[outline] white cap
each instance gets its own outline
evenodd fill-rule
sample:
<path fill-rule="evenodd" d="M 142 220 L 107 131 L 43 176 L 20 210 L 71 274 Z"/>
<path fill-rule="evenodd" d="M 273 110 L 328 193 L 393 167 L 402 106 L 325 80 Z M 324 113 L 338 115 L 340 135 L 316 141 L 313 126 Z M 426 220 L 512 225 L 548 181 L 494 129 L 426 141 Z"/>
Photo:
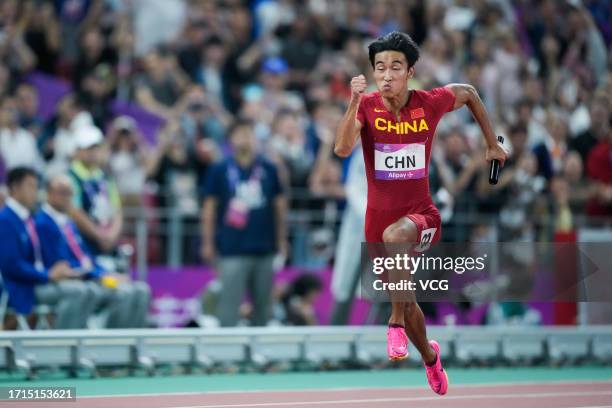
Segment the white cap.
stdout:
<path fill-rule="evenodd" d="M 81 111 L 73 118 L 70 124 L 70 131 L 75 132 L 84 127 L 94 126 L 93 119 L 90 113 L 86 111 Z"/>
<path fill-rule="evenodd" d="M 88 126 L 80 128 L 75 131 L 76 141 L 76 145 L 77 149 L 88 149 L 92 147 L 100 144 L 104 141 L 104 137 L 101 131 L 97 127 L 93 126 Z"/>
<path fill-rule="evenodd" d="M 112 127 L 118 130 L 127 130 L 132 131 L 136 129 L 136 124 L 135 120 L 131 117 L 126 115 L 124 115 L 116 117 L 112 123 Z"/>

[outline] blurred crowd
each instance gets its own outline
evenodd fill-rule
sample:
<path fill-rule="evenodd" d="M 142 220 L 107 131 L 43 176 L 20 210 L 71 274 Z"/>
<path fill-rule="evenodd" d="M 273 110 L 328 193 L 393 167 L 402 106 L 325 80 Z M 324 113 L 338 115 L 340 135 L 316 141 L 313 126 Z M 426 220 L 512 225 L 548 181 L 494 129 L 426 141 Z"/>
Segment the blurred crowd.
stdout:
<path fill-rule="evenodd" d="M 466 109 L 447 115 L 440 123 L 431 165 L 431 191 L 442 212 L 445 241 L 552 239 L 555 233 L 572 231 L 583 218 L 612 216 L 612 76 L 611 71 L 612 9 L 609 1 L 601 0 L 402 0 L 307 0 L 1 0 L 0 5 L 0 185 L 10 170 L 22 166 L 36 170 L 44 182 L 67 173 L 72 179 L 75 201 L 74 220 L 92 249 L 107 252 L 118 249 L 126 208 L 174 208 L 188 224 L 199 219 L 203 201 L 211 197 L 229 206 L 234 204 L 222 197 L 223 186 L 212 186 L 210 173 L 222 162 L 231 167 L 233 144 L 229 133 L 238 124 L 246 124 L 256 153 L 268 159 L 279 184 L 267 198 L 287 197 L 289 210 L 343 210 L 350 187 L 344 185 L 348 166 L 332 154 L 334 131 L 350 94 L 349 79 L 363 73 L 374 87 L 365 47 L 372 39 L 397 29 L 411 34 L 423 51 L 411 87 L 425 89 L 453 82 L 468 82 L 478 89 L 498 134 L 504 135 L 511 154 L 497 186 L 489 187 L 481 134 Z M 71 85 L 48 118 L 38 109 L 48 95 L 30 79 L 34 71 Z M 151 140 L 145 137 L 142 123 L 128 115 L 117 115 L 112 106 L 119 101 L 134 104 L 160 119 L 161 125 Z M 107 180 L 93 185 L 108 198 L 107 202 L 88 202 L 88 179 Z M 211 259 L 224 249 L 204 245 L 191 254 L 191 260 Z M 276 237 L 275 248 L 287 250 L 286 236 Z M 496 238 L 485 228 L 493 219 L 499 227 Z M 281 204 L 271 210 L 277 218 L 285 214 Z M 255 234 L 269 232 L 262 222 Z M 0 191 L 0 205 L 10 192 Z"/>

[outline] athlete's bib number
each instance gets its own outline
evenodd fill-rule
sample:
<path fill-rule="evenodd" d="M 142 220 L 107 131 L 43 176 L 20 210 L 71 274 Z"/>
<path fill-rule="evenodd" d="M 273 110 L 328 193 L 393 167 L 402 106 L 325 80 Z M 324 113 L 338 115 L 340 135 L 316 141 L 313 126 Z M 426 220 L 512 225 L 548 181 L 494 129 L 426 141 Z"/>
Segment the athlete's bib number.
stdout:
<path fill-rule="evenodd" d="M 379 180 L 393 180 L 418 179 L 426 177 L 425 152 L 426 148 L 424 143 L 398 144 L 375 143 L 375 178 Z"/>
<path fill-rule="evenodd" d="M 414 249 L 414 251 L 419 252 L 423 252 L 427 250 L 430 246 L 435 236 L 435 234 L 437 230 L 437 228 L 430 228 L 422 231 L 419 243 Z"/>

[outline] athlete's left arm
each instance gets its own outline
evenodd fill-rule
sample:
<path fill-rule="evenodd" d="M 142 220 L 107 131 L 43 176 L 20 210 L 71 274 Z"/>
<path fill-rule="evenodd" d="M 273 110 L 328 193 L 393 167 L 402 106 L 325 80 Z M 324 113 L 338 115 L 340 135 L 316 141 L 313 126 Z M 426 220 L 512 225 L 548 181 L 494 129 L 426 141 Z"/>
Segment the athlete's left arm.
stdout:
<path fill-rule="evenodd" d="M 450 84 L 445 86 L 455 95 L 455 101 L 452 110 L 456 110 L 466 105 L 470 110 L 472 115 L 479 125 L 485 138 L 487 144 L 486 159 L 488 161 L 495 159 L 501 160 L 502 167 L 507 155 L 505 149 L 498 144 L 496 136 L 490 121 L 485 107 L 477 91 L 472 85 L 466 84 Z"/>

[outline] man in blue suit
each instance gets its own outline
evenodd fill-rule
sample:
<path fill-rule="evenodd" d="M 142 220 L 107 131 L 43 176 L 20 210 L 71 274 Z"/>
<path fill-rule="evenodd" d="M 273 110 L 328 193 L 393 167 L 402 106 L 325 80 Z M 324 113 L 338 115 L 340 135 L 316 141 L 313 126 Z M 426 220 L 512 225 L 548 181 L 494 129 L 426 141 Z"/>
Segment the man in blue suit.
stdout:
<path fill-rule="evenodd" d="M 45 265 L 52 265 L 58 262 L 64 261 L 69 263 L 70 267 L 80 272 L 82 279 L 86 281 L 92 294 L 94 304 L 92 312 L 96 310 L 105 309 L 109 311 L 106 325 L 111 328 L 145 327 L 150 297 L 150 291 L 147 285 L 141 282 L 131 282 L 128 277 L 106 270 L 99 265 L 84 241 L 74 222 L 67 215 L 71 210 L 73 193 L 71 179 L 66 175 L 59 175 L 49 180 L 46 190 L 47 194 L 47 199 L 36 216 L 36 224 L 42 243 L 42 257 Z"/>
<path fill-rule="evenodd" d="M 76 329 L 85 327 L 88 316 L 89 291 L 84 283 L 75 279 L 77 275 L 67 262 L 60 261 L 45 267 L 42 256 L 42 242 L 36 230 L 31 214 L 37 203 L 38 183 L 37 175 L 31 168 L 17 167 L 8 172 L 7 181 L 9 196 L 5 206 L 0 212 L 0 268 L 4 282 L 4 288 L 9 294 L 9 305 L 19 313 L 29 314 L 35 304 L 47 304 L 53 306 L 56 317 L 55 327 L 59 329 Z"/>

